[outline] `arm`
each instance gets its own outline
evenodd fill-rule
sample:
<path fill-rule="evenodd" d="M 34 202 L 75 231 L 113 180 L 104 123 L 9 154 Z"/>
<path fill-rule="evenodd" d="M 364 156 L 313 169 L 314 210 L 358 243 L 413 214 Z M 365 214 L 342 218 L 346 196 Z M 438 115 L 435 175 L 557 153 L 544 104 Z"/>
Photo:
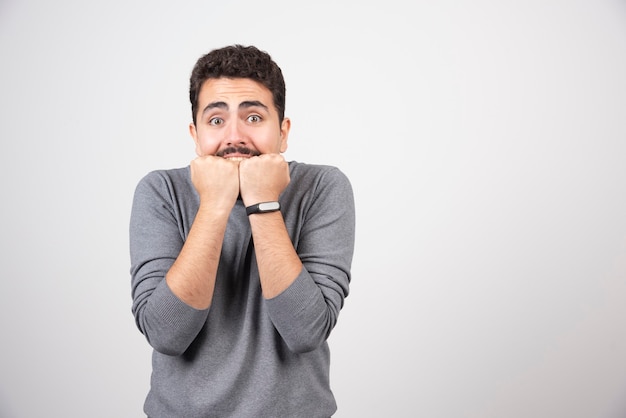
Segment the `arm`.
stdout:
<path fill-rule="evenodd" d="M 180 253 L 166 276 L 166 280 L 173 293 L 187 304 L 197 309 L 207 309 L 211 303 L 224 235 L 229 215 L 237 198 L 239 189 L 238 169 L 235 163 L 211 156 L 196 158 L 191 164 L 191 176 L 194 186 L 200 197 L 200 205 L 192 226 Z"/>
<path fill-rule="evenodd" d="M 252 214 L 249 217 L 254 244 L 262 291 L 265 298 L 272 298 L 284 291 L 297 277 L 302 268 L 302 264 L 294 248 L 285 226 L 281 213 L 277 212 Z M 262 202 L 273 201 L 278 201 L 280 195 L 290 181 L 288 164 L 280 154 L 268 154 L 240 162 L 240 186 L 242 198 L 246 206 Z"/>
<path fill-rule="evenodd" d="M 220 251 L 226 221 L 223 214 L 224 210 L 213 196 L 200 194 L 199 206 L 193 189 L 200 187 L 196 177 L 203 169 L 196 166 L 199 160 L 191 163 L 193 187 L 185 180 L 176 182 L 167 175 L 152 172 L 139 183 L 135 192 L 130 227 L 130 238 L 133 309 L 137 325 L 155 350 L 171 355 L 178 355 L 184 352 L 205 323 L 212 297 L 216 266 Z M 199 207 L 198 212 L 194 213 L 195 207 Z M 204 180 L 208 175 L 201 175 Z"/>
<path fill-rule="evenodd" d="M 285 219 L 281 213 L 269 213 L 250 216 L 259 271 L 266 301 L 272 321 L 291 351 L 302 352 L 313 350 L 326 341 L 336 323 L 343 302 L 349 291 L 350 271 L 354 245 L 355 219 L 353 193 L 348 179 L 338 169 L 326 169 L 315 174 L 315 178 L 291 187 L 285 196 L 287 201 L 297 201 L 296 205 L 283 209 Z M 293 198 L 294 191 L 299 191 L 305 196 Z M 268 292 L 271 285 L 277 285 L 272 292 Z M 246 205 L 258 202 L 250 201 Z"/>
<path fill-rule="evenodd" d="M 281 212 L 277 212 L 253 214 L 249 216 L 257 263 L 263 295 L 267 299 L 274 298 L 285 290 L 295 280 L 302 269 L 302 264 L 294 248 L 287 231 Z"/>

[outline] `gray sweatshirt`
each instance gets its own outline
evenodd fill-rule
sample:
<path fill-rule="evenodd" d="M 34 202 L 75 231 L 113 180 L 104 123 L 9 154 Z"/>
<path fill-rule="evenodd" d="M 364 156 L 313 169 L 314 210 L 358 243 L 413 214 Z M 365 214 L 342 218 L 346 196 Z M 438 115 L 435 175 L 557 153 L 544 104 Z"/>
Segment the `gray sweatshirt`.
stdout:
<path fill-rule="evenodd" d="M 330 356 L 327 340 L 348 294 L 355 233 L 355 212 L 352 188 L 346 176 L 336 167 L 289 162 L 291 181 L 280 197 L 281 209 L 289 235 L 304 267 L 291 286 L 273 299 L 263 299 L 249 223 L 242 201 L 238 200 L 230 215 L 225 234 L 212 303 L 207 310 L 197 310 L 184 303 L 173 294 L 163 279 L 178 255 L 189 232 L 199 205 L 199 198 L 191 181 L 189 167 L 151 172 L 138 183 L 134 197 L 130 223 L 130 238 L 132 309 L 138 327 L 153 348 L 151 385 L 143 410 L 150 418 L 239 417 L 329 417 L 338 409 L 329 383 Z"/>

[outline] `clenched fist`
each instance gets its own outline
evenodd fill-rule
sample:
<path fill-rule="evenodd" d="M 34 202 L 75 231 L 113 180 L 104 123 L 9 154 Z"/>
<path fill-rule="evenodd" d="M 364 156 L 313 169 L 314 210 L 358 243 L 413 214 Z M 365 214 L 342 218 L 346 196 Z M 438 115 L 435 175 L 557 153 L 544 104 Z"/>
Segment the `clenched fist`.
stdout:
<path fill-rule="evenodd" d="M 234 205 L 239 193 L 239 181 L 238 162 L 232 161 L 219 157 L 209 155 L 198 157 L 191 162 L 191 180 L 199 195 L 201 203 L 206 202 L 210 202 L 212 206 L 222 208 L 230 211 Z"/>
<path fill-rule="evenodd" d="M 263 154 L 263 155 L 252 157 L 241 161 L 239 165 L 239 188 L 242 199 L 245 205 L 248 206 L 261 202 L 272 201 L 277 201 L 281 193 L 290 182 L 289 165 L 281 154 Z"/>

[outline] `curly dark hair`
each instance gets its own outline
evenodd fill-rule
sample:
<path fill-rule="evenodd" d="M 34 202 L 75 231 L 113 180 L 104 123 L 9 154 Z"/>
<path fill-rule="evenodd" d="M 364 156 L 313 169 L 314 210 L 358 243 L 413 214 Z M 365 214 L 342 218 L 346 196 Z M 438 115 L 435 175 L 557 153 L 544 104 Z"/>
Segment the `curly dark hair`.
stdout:
<path fill-rule="evenodd" d="M 198 108 L 198 97 L 202 85 L 206 80 L 220 77 L 231 78 L 245 78 L 254 80 L 269 89 L 272 94 L 275 107 L 279 117 L 279 124 L 284 120 L 286 88 L 281 69 L 272 59 L 268 53 L 253 46 L 244 46 L 237 44 L 213 50 L 198 59 L 192 71 L 190 79 L 189 97 L 191 102 L 193 123 L 196 124 Z"/>

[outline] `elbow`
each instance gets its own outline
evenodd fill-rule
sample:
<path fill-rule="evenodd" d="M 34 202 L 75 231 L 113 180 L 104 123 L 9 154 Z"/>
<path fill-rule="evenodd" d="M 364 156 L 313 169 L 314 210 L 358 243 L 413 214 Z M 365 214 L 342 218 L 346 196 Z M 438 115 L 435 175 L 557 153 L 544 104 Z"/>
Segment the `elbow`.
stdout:
<path fill-rule="evenodd" d="M 304 354 L 315 350 L 320 347 L 325 340 L 318 341 L 314 341 L 302 341 L 287 343 L 288 347 L 290 351 L 296 354 Z"/>
<path fill-rule="evenodd" d="M 206 311 L 188 310 L 192 314 L 184 315 L 184 311 L 181 315 L 163 314 L 164 308 L 156 309 L 153 305 L 145 304 L 141 309 L 136 309 L 135 316 L 137 325 L 149 344 L 156 352 L 170 356 L 179 356 L 185 353 L 189 348 L 202 328 L 205 322 L 207 313 Z"/>
<path fill-rule="evenodd" d="M 326 327 L 318 330 L 309 330 L 309 332 L 302 332 L 291 335 L 284 339 L 285 342 L 290 351 L 297 354 L 302 354 L 314 351 L 322 346 L 326 342 L 331 330 Z"/>
<path fill-rule="evenodd" d="M 291 352 L 298 354 L 304 354 L 318 349 L 325 344 L 333 328 L 337 321 L 337 314 L 332 310 L 324 309 L 315 316 L 314 321 L 301 321 L 282 323 L 282 327 L 277 327 L 285 343 Z"/>
<path fill-rule="evenodd" d="M 180 340 L 161 338 L 151 338 L 148 334 L 147 337 L 148 342 L 153 349 L 158 352 L 165 355 L 172 356 L 180 356 L 187 350 L 188 346 L 184 344 L 181 344 Z"/>
<path fill-rule="evenodd" d="M 170 332 L 174 330 L 163 329 L 149 322 L 141 321 L 140 329 L 150 346 L 156 351 L 162 354 L 170 356 L 177 356 L 181 355 L 186 351 L 193 340 L 193 337 L 184 334 L 180 332 Z"/>

